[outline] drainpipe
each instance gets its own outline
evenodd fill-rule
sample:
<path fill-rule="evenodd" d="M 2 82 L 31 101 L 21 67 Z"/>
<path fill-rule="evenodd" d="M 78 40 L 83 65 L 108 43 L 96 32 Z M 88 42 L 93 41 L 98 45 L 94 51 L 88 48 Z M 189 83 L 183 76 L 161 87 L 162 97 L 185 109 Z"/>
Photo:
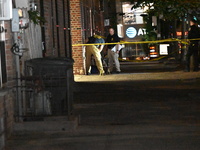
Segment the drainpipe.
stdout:
<path fill-rule="evenodd" d="M 58 57 L 62 56 L 60 54 L 60 43 L 59 30 L 60 26 L 59 25 L 59 21 L 58 8 L 59 10 L 58 5 L 58 0 L 55 1 L 56 9 L 56 20 L 57 34 L 57 43 L 58 53 Z"/>
<path fill-rule="evenodd" d="M 68 37 L 68 49 L 67 56 L 70 58 L 72 58 L 72 49 L 71 34 L 71 28 L 70 13 L 70 0 L 67 0 L 67 15 L 68 13 L 67 19 L 68 17 L 67 21 L 68 29 L 67 27 L 68 35 L 67 33 Z"/>
<path fill-rule="evenodd" d="M 63 0 L 63 16 L 64 30 L 63 28 L 64 32 L 64 45 L 65 55 L 67 58 L 67 52 L 66 39 L 67 41 L 66 34 L 66 29 L 67 31 L 66 25 L 66 21 L 65 16 L 66 18 L 65 11 L 65 0 Z"/>
<path fill-rule="evenodd" d="M 45 57 L 46 49 L 45 36 L 45 27 L 43 26 L 41 26 L 42 33 L 42 37 L 43 51 L 43 57 Z M 41 17 L 44 17 L 44 1 L 42 0 L 40 0 L 40 7 Z"/>
<path fill-rule="evenodd" d="M 90 13 L 90 36 L 94 35 L 93 34 L 92 29 L 93 29 L 93 25 L 91 24 L 93 24 L 92 17 L 92 10 L 91 7 L 89 11 Z"/>
<path fill-rule="evenodd" d="M 53 50 L 53 56 L 55 53 L 55 32 L 54 34 L 55 29 L 54 18 L 54 6 L 53 8 L 54 4 L 53 6 L 53 0 L 51 0 L 51 11 L 52 9 L 51 13 L 51 17 L 52 27 L 52 38 L 53 44 L 52 42 Z"/>

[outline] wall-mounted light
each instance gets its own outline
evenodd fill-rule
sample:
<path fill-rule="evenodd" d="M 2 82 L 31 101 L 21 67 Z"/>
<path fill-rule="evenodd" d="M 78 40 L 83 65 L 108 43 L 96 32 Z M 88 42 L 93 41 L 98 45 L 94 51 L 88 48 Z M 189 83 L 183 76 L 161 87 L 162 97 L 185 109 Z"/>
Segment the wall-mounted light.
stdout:
<path fill-rule="evenodd" d="M 31 1 L 30 4 L 30 10 L 35 11 L 37 10 L 37 4 L 33 1 Z"/>

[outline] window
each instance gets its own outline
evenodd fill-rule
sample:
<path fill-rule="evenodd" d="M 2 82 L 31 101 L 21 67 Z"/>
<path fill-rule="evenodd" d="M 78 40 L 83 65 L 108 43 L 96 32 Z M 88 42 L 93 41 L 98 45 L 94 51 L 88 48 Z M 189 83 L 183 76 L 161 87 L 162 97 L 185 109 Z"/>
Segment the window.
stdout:
<path fill-rule="evenodd" d="M 12 0 L 0 0 L 0 20 L 10 20 L 12 17 Z"/>
<path fill-rule="evenodd" d="M 0 85 L 2 88 L 2 84 L 6 82 L 7 82 L 7 77 L 6 68 L 6 64 L 5 49 L 5 42 L 4 41 L 0 41 Z"/>

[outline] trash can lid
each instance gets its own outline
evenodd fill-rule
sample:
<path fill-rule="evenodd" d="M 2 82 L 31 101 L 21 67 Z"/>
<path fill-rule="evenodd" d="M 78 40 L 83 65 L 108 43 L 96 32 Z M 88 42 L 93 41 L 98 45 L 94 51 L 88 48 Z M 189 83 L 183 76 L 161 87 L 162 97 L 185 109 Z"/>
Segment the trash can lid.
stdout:
<path fill-rule="evenodd" d="M 28 63 L 44 65 L 66 65 L 64 66 L 69 65 L 73 65 L 74 61 L 73 59 L 66 57 L 46 57 L 44 58 L 38 58 L 32 59 L 27 61 Z"/>

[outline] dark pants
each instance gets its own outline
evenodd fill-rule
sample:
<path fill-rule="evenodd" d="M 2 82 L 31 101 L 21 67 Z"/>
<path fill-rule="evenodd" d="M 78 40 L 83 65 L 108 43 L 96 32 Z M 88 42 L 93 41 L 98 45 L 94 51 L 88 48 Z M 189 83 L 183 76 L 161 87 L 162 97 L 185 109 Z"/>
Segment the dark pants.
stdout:
<path fill-rule="evenodd" d="M 193 63 L 194 67 L 194 70 L 192 71 L 197 71 L 199 69 L 198 66 L 199 65 L 198 62 L 198 44 L 190 44 L 189 49 L 188 47 L 188 51 L 186 55 L 186 67 L 187 71 L 190 71 L 190 59 L 193 54 L 194 62 L 193 60 L 194 65 Z"/>

